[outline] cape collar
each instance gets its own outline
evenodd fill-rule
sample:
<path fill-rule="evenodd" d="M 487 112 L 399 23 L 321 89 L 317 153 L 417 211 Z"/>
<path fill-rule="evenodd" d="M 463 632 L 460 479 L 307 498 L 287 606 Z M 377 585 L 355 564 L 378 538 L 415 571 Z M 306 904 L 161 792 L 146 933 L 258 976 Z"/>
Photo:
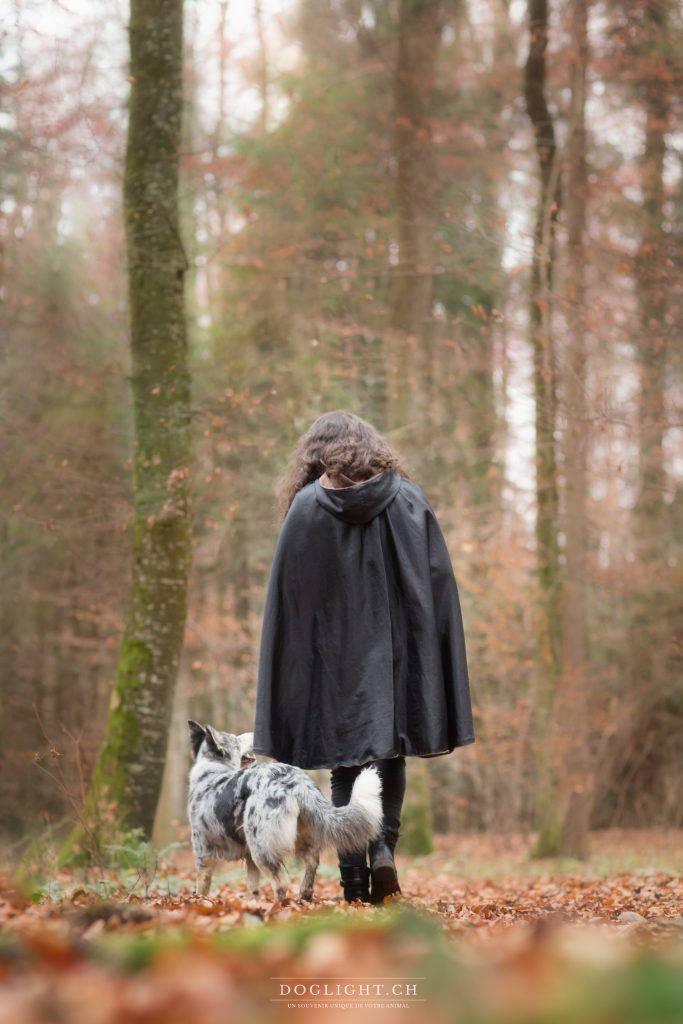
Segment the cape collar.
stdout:
<path fill-rule="evenodd" d="M 366 523 L 372 520 L 389 505 L 396 495 L 400 487 L 401 477 L 394 469 L 388 469 L 367 480 L 354 485 L 338 489 L 324 488 L 317 478 L 314 482 L 316 500 L 326 511 L 347 522 L 357 524 Z"/>

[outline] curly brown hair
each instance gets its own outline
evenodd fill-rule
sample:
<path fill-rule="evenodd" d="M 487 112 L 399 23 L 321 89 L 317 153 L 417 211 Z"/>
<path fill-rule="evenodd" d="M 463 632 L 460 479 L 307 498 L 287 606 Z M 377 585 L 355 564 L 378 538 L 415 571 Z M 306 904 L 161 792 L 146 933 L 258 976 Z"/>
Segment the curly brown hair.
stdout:
<path fill-rule="evenodd" d="M 346 477 L 359 482 L 367 479 L 388 468 L 392 468 L 402 476 L 408 477 L 399 456 L 371 424 L 354 414 L 344 410 L 336 410 L 320 415 L 300 438 L 287 467 L 279 480 L 278 491 L 278 508 L 284 518 L 298 492 L 326 472 L 331 479 Z"/>

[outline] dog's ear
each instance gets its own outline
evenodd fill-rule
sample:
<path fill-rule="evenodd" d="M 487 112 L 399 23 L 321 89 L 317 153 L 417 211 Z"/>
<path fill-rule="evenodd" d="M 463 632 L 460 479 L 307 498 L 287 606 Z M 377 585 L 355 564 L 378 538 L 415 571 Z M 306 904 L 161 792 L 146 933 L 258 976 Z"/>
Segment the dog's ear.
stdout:
<path fill-rule="evenodd" d="M 222 751 L 222 747 L 220 739 L 217 732 L 211 725 L 206 725 L 205 736 L 207 744 L 215 754 L 220 755 Z"/>
<path fill-rule="evenodd" d="M 237 737 L 241 753 L 243 754 L 252 750 L 253 746 L 254 735 L 253 732 L 241 734 Z"/>
<path fill-rule="evenodd" d="M 206 729 L 193 720 L 188 721 L 190 740 L 193 758 L 196 759 L 202 743 L 206 736 Z"/>

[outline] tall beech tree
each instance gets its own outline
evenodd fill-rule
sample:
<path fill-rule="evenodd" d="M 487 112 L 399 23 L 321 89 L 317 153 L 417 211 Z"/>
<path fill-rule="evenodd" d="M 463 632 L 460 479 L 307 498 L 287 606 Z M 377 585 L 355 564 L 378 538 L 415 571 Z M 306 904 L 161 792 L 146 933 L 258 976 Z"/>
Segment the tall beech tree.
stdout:
<path fill-rule="evenodd" d="M 539 834 L 536 853 L 540 856 L 554 855 L 558 850 L 560 829 L 557 798 L 557 769 L 549 730 L 560 669 L 562 624 L 561 583 L 559 547 L 559 498 L 555 435 L 557 416 L 557 373 L 555 347 L 552 330 L 552 305 L 556 244 L 556 227 L 560 198 L 560 163 L 553 119 L 546 98 L 546 55 L 548 39 L 548 0 L 529 0 L 529 49 L 524 71 L 524 92 L 527 112 L 534 130 L 540 185 L 533 237 L 529 318 L 532 349 L 535 411 L 536 524 L 537 566 L 541 595 L 538 611 L 537 717 L 538 751 L 537 813 Z"/>
<path fill-rule="evenodd" d="M 103 824 L 102 811 L 114 805 L 117 823 L 151 834 L 161 783 L 175 686 L 185 626 L 187 582 L 191 559 L 190 463 L 191 457 L 190 378 L 188 366 L 184 291 L 186 260 L 179 232 L 178 190 L 183 90 L 183 0 L 132 0 L 130 19 L 130 112 L 125 161 L 124 204 L 129 283 L 134 439 L 133 481 L 134 497 L 133 570 L 127 615 L 103 748 L 97 760 L 87 798 L 83 825 L 71 839 L 87 849 L 89 839 L 99 840 Z"/>
<path fill-rule="evenodd" d="M 666 430 L 665 392 L 666 370 L 670 340 L 665 314 L 670 292 L 665 209 L 666 194 L 665 181 L 666 136 L 669 126 L 669 82 L 666 63 L 658 50 L 659 40 L 667 37 L 668 3 L 657 0 L 642 0 L 633 6 L 632 14 L 639 13 L 633 40 L 640 70 L 638 85 L 640 99 L 645 115 L 645 143 L 641 161 L 641 187 L 643 196 L 639 250 L 635 261 L 639 319 L 637 346 L 637 365 L 639 381 L 638 422 L 639 447 L 638 468 L 638 490 L 634 511 L 634 533 L 639 561 L 646 568 L 657 562 L 664 565 L 667 555 L 666 468 L 664 454 L 664 437 Z M 632 634 L 632 668 L 634 679 L 652 680 L 658 651 L 664 643 L 657 579 L 649 576 L 642 588 Z"/>
<path fill-rule="evenodd" d="M 564 208 L 566 217 L 567 271 L 566 300 L 567 342 L 563 381 L 565 424 L 564 442 L 565 488 L 564 518 L 565 552 L 562 625 L 560 725 L 564 733 L 563 798 L 560 805 L 562 819 L 559 841 L 561 854 L 581 858 L 587 854 L 587 840 L 592 793 L 585 732 L 587 693 L 587 626 L 585 574 L 587 554 L 587 452 L 589 441 L 587 424 L 586 379 L 586 253 L 585 239 L 587 226 L 586 89 L 588 55 L 587 0 L 574 0 L 571 9 L 571 79 L 572 97 L 565 167 Z"/>
<path fill-rule="evenodd" d="M 411 389 L 409 385 L 411 375 L 421 415 L 427 416 L 430 408 L 430 349 L 428 328 L 434 296 L 434 235 L 436 215 L 436 166 L 431 124 L 434 104 L 434 77 L 443 24 L 443 0 L 400 0 L 398 11 L 396 53 L 393 79 L 394 103 L 393 149 L 395 161 L 395 200 L 397 220 L 398 261 L 395 269 L 392 311 L 392 323 L 399 333 L 396 339 L 399 370 L 395 384 L 397 399 L 393 404 L 394 412 L 392 426 L 404 422 L 410 415 Z M 404 333 L 416 338 L 417 364 L 409 369 L 411 345 L 405 343 Z"/>
<path fill-rule="evenodd" d="M 420 334 L 431 311 L 434 284 L 433 277 L 435 166 L 431 125 L 435 67 L 443 24 L 443 8 L 441 0 L 400 0 L 397 30 L 397 54 L 394 75 L 394 148 L 396 163 L 396 198 L 398 237 L 398 260 L 392 319 L 396 327 L 411 334 Z"/>

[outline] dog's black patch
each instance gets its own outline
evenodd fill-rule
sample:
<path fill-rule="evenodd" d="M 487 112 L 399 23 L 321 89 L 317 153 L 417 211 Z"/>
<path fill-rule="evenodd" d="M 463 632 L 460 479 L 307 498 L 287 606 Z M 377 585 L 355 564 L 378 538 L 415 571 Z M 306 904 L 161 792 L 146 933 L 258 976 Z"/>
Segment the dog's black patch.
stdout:
<path fill-rule="evenodd" d="M 239 776 L 240 776 L 238 786 L 238 795 L 242 800 L 246 800 L 253 792 L 253 777 L 250 773 L 248 768 L 240 769 Z"/>
<path fill-rule="evenodd" d="M 280 807 L 284 802 L 284 796 L 270 796 L 265 799 L 265 804 L 270 808 L 274 809 Z"/>
<path fill-rule="evenodd" d="M 226 835 L 237 842 L 243 842 L 242 836 L 237 833 L 243 827 L 243 801 L 238 799 L 236 791 L 240 781 L 239 773 L 235 773 L 229 780 L 222 782 L 222 791 L 216 798 L 214 806 L 215 813 Z"/>

